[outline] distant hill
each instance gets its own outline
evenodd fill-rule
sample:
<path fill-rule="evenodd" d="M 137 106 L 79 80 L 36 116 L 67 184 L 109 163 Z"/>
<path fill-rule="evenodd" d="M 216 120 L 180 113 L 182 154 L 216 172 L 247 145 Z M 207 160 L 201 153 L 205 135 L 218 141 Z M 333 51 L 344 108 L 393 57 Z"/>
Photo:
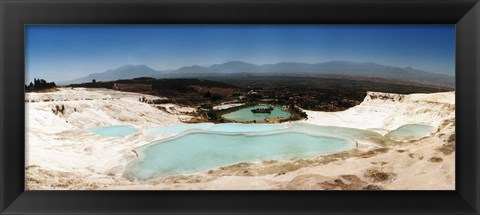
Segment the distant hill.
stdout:
<path fill-rule="evenodd" d="M 62 85 L 74 84 L 79 83 L 86 83 L 90 82 L 94 79 L 97 81 L 110 81 L 122 79 L 131 79 L 141 77 L 159 77 L 162 73 L 144 65 L 127 65 L 100 73 L 94 73 L 87 76 L 69 81 L 59 83 Z"/>
<path fill-rule="evenodd" d="M 256 73 L 262 71 L 262 66 L 257 65 L 238 61 L 234 61 L 221 64 L 215 64 L 211 66 L 207 67 L 199 66 L 198 65 L 182 67 L 178 69 L 171 73 L 171 75 L 178 74 L 178 75 L 185 74 L 205 74 L 220 73 L 224 74 L 241 73 Z"/>
<path fill-rule="evenodd" d="M 182 67 L 176 70 L 160 71 L 156 71 L 146 66 L 142 65 L 132 66 L 133 65 L 126 66 L 100 73 L 92 74 L 86 77 L 77 79 L 67 82 L 68 84 L 72 83 L 91 82 L 92 78 L 98 81 L 105 81 L 123 79 L 129 79 L 139 77 L 168 78 L 174 78 L 187 77 L 200 78 L 205 76 L 218 75 L 244 74 L 283 75 L 288 74 L 292 76 L 299 75 L 303 76 L 307 74 L 326 75 L 359 76 L 357 77 L 371 77 L 402 80 L 406 81 L 454 86 L 455 82 L 454 77 L 420 70 L 409 67 L 396 67 L 366 62 L 332 61 L 314 64 L 290 62 L 282 62 L 275 64 L 256 65 L 239 61 L 226 62 L 228 63 L 211 65 L 207 67 L 198 65 Z"/>
<path fill-rule="evenodd" d="M 180 93 L 195 92 L 196 90 L 191 86 L 196 86 L 208 88 L 237 88 L 229 84 L 224 83 L 216 81 L 208 80 L 202 80 L 189 78 L 167 79 L 157 79 L 145 77 L 129 79 L 124 79 L 113 81 L 91 82 L 87 82 L 76 84 L 71 84 L 67 86 L 74 87 L 97 88 L 117 89 L 122 91 L 139 92 L 149 92 L 153 91 L 158 93 L 158 92 L 169 93 Z"/>

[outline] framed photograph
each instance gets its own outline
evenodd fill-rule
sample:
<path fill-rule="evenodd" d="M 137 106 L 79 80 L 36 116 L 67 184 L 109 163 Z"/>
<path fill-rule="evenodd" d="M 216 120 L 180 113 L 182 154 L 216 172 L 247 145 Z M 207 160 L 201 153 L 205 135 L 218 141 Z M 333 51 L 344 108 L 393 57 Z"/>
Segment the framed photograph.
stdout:
<path fill-rule="evenodd" d="M 398 1 L 392 2 L 374 1 L 260 1 L 109 1 L 6 1 L 1 2 L 2 19 L 1 114 L 1 214 L 58 213 L 160 214 L 169 213 L 282 213 L 375 214 L 382 213 L 479 214 L 479 139 L 480 5 L 477 1 Z"/>
<path fill-rule="evenodd" d="M 26 25 L 25 120 L 26 146 L 25 161 L 25 189 L 30 190 L 297 190 L 455 190 L 455 25 L 320 25 L 262 25 L 208 24 L 198 25 L 155 25 Z"/>

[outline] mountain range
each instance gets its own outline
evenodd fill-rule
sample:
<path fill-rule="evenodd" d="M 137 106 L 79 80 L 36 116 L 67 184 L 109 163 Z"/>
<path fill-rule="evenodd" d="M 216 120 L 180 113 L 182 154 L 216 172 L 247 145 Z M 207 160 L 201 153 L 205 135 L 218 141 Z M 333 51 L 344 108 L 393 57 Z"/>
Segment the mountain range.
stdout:
<path fill-rule="evenodd" d="M 187 66 L 174 70 L 164 70 L 158 71 L 144 65 L 127 65 L 100 73 L 94 73 L 84 77 L 60 83 L 62 85 L 66 85 L 76 83 L 85 83 L 90 82 L 94 79 L 97 81 L 112 81 L 122 79 L 130 79 L 140 77 L 165 78 L 170 78 L 191 77 L 200 78 L 215 75 L 230 75 L 234 74 L 255 75 L 334 75 L 394 79 L 406 81 L 455 86 L 455 78 L 451 76 L 424 71 L 408 67 L 396 67 L 367 62 L 333 61 L 312 64 L 308 63 L 282 62 L 275 64 L 271 64 L 257 65 L 249 63 L 237 61 L 232 61 L 221 64 L 217 64 L 209 66 Z"/>

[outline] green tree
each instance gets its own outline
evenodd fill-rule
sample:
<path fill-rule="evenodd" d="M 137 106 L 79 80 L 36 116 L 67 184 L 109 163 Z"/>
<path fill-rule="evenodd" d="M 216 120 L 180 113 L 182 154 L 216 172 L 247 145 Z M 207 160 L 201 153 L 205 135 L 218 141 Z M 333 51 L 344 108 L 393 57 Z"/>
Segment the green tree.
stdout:
<path fill-rule="evenodd" d="M 204 98 L 211 98 L 211 94 L 210 91 L 206 91 L 208 92 L 204 94 Z"/>

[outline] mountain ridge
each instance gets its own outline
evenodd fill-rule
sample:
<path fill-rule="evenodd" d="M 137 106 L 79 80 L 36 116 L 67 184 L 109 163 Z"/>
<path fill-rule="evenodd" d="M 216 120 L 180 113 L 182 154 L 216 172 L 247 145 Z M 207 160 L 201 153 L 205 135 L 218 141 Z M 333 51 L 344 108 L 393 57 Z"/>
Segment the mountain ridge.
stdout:
<path fill-rule="evenodd" d="M 267 75 L 282 74 L 300 75 L 301 74 L 340 75 L 367 77 L 373 77 L 393 79 L 408 81 L 433 83 L 454 86 L 454 77 L 446 75 L 415 69 L 411 67 L 398 67 L 378 64 L 371 62 L 331 61 L 316 63 L 282 62 L 271 64 L 266 64 L 258 65 L 240 61 L 231 61 L 220 64 L 215 64 L 208 66 L 202 66 L 196 65 L 186 66 L 173 70 L 155 70 L 145 65 L 126 65 L 99 73 L 92 73 L 87 76 L 59 83 L 65 85 L 76 83 L 83 83 L 90 82 L 94 79 L 97 81 L 112 81 L 122 79 L 130 79 L 140 77 L 165 78 L 176 78 L 185 76 L 201 78 L 202 76 L 216 74 L 222 75 L 239 74 L 263 74 Z"/>

